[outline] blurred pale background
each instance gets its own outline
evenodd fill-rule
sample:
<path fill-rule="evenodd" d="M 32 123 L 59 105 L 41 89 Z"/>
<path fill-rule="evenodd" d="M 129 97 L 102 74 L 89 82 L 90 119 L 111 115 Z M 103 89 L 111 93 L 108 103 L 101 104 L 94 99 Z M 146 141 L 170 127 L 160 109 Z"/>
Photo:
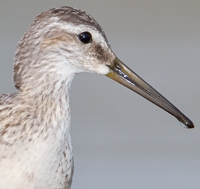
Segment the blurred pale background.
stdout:
<path fill-rule="evenodd" d="M 167 0 L 163 1 L 155 0 L 84 0 L 48 0 L 36 0 L 32 1 L 20 0 L 11 1 L 1 0 L 0 5 L 0 93 L 15 92 L 12 79 L 12 67 L 15 48 L 17 43 L 25 32 L 36 15 L 50 8 L 65 5 L 73 6 L 85 10 L 93 16 L 105 30 L 110 44 L 118 57 L 165 96 L 190 118 L 197 127 L 191 131 L 181 127 L 176 119 L 139 96 L 104 76 L 89 74 L 79 74 L 73 82 L 71 103 L 72 109 L 72 137 L 74 149 L 75 165 L 75 171 L 72 189 L 119 189 L 123 188 L 150 189 L 200 189 L 200 83 L 200 0 Z"/>

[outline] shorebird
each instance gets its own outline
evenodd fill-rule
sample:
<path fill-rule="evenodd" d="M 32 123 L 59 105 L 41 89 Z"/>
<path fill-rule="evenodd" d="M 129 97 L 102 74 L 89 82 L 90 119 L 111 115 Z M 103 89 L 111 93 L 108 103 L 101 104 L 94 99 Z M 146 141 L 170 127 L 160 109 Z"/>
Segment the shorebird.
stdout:
<path fill-rule="evenodd" d="M 12 94 L 4 94 L 0 96 L 0 189 L 67 189 L 71 188 L 73 172 L 73 162 L 72 147 L 70 133 L 70 91 L 72 80 L 77 73 L 86 72 L 91 72 L 105 75 L 136 92 L 174 116 L 187 128 L 193 128 L 194 124 L 166 99 L 117 58 L 110 46 L 103 30 L 97 22 L 88 14 L 81 10 L 65 6 L 60 8 L 51 9 L 38 15 L 19 43 L 16 50 L 14 65 L 14 81 L 17 92 Z"/>

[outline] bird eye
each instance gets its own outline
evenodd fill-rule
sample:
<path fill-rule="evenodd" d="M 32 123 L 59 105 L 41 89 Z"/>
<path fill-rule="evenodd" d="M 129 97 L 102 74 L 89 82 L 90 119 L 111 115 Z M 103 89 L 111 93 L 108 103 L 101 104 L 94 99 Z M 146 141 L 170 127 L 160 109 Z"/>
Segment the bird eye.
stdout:
<path fill-rule="evenodd" d="M 87 44 L 91 42 L 92 41 L 92 37 L 91 33 L 87 32 L 84 32 L 78 35 L 79 39 L 82 43 Z"/>

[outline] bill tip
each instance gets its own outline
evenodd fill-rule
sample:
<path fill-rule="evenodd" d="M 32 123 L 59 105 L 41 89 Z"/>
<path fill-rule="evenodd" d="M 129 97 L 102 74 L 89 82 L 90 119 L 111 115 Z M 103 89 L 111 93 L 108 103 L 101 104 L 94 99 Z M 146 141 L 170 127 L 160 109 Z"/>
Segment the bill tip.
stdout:
<path fill-rule="evenodd" d="M 182 126 L 185 128 L 191 129 L 195 127 L 193 123 L 191 121 L 183 123 L 179 121 L 179 122 L 181 125 Z"/>

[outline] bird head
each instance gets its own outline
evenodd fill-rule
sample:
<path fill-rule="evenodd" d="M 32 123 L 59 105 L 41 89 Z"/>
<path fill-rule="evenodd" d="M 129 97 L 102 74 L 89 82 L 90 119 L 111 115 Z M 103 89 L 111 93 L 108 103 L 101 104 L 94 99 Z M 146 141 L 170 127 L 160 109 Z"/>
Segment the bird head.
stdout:
<path fill-rule="evenodd" d="M 55 9 L 51 9 L 37 16 L 33 23 L 18 45 L 16 52 L 14 68 L 14 78 L 17 89 L 23 91 L 25 87 L 34 81 L 39 85 L 46 82 L 47 87 L 59 80 L 61 82 L 74 75 L 81 72 L 91 72 L 105 75 L 134 91 L 174 116 L 187 128 L 193 128 L 194 126 L 192 122 L 173 105 L 152 87 L 117 58 L 110 46 L 103 30 L 99 24 L 90 15 L 83 11 L 69 7 L 62 7 Z"/>

